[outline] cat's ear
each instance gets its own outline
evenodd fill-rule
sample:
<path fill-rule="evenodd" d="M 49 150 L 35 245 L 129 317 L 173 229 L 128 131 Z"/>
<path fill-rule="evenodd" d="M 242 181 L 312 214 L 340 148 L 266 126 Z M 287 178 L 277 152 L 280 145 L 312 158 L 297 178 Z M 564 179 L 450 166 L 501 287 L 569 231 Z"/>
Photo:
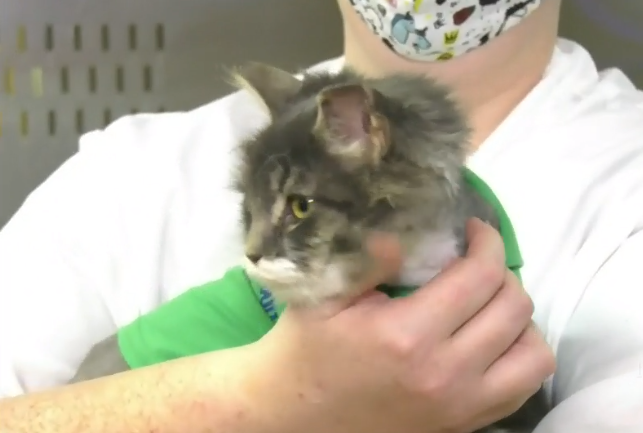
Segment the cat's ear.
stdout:
<path fill-rule="evenodd" d="M 324 143 L 331 154 L 340 158 L 352 167 L 367 165 L 376 166 L 389 148 L 390 139 L 388 119 L 375 110 L 374 101 L 376 94 L 374 90 L 359 84 L 350 84 L 326 88 L 318 95 L 317 102 L 318 111 L 317 118 L 313 131 Z"/>
<path fill-rule="evenodd" d="M 241 89 L 247 90 L 263 103 L 271 115 L 281 110 L 288 101 L 299 92 L 302 86 L 302 81 L 286 71 L 280 69 L 266 64 L 254 62 L 247 62 L 249 63 L 235 69 L 232 73 L 232 84 Z"/>

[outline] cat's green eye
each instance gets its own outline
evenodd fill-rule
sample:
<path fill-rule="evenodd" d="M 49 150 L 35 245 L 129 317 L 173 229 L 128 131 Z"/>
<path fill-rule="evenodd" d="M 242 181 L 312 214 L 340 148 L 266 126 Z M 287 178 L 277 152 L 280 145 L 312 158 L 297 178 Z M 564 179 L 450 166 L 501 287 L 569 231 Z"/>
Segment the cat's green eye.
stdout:
<path fill-rule="evenodd" d="M 290 196 L 289 200 L 292 213 L 297 219 L 303 219 L 308 217 L 312 211 L 314 203 L 314 200 L 310 198 L 299 196 Z"/>

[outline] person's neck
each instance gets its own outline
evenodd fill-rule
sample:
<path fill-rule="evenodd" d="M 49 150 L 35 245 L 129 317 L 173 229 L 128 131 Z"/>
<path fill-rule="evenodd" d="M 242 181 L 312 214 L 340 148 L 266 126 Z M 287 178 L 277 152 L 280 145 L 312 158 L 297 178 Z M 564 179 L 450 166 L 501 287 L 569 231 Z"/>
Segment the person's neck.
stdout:
<path fill-rule="evenodd" d="M 401 72 L 424 74 L 451 88 L 456 99 L 467 113 L 473 131 L 471 139 L 472 151 L 478 148 L 505 119 L 541 79 L 551 59 L 557 39 L 559 0 L 547 0 L 522 23 L 487 44 L 465 55 L 446 62 L 420 62 L 410 61 L 393 53 L 375 36 L 348 6 L 343 5 L 345 42 L 344 49 L 346 64 L 367 76 L 376 77 Z"/>

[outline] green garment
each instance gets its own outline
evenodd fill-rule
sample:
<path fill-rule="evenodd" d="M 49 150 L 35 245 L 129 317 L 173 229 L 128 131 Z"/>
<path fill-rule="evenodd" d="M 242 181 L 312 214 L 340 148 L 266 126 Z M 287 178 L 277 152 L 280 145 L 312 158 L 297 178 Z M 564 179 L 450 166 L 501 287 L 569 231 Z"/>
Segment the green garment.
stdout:
<path fill-rule="evenodd" d="M 268 291 L 249 279 L 240 266 L 231 269 L 220 279 L 189 290 L 176 298 L 119 330 L 118 339 L 122 355 L 131 368 L 137 368 L 181 357 L 245 345 L 257 341 L 270 330 L 283 310 L 284 305 L 277 305 Z M 465 170 L 465 178 L 495 210 L 500 220 L 500 233 L 504 241 L 507 267 L 520 278 L 520 269 L 523 263 L 515 233 L 509 218 L 494 193 L 479 177 L 469 170 Z M 404 296 L 414 289 L 397 290 L 390 296 Z"/>

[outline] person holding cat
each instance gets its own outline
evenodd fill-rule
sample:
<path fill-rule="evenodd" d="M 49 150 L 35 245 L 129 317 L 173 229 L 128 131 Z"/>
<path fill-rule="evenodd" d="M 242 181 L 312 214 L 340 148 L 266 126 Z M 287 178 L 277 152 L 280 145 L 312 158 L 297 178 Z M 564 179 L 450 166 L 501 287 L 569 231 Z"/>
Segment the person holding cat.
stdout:
<path fill-rule="evenodd" d="M 389 297 L 370 288 L 389 281 L 406 267 L 398 239 L 374 238 L 370 251 L 377 271 L 354 281 L 352 301 L 285 309 L 265 336 L 251 343 L 186 357 L 65 387 L 91 348 L 120 329 L 163 315 L 200 285 L 219 278 L 226 279 L 243 258 L 261 260 L 243 249 L 244 227 L 239 221 L 239 194 L 227 188 L 240 161 L 232 150 L 283 114 L 270 108 L 289 87 L 273 73 L 258 102 L 249 92 L 239 92 L 188 113 L 128 117 L 82 138 L 83 149 L 36 190 L 0 234 L 0 394 L 0 431 L 57 432 L 157 431 L 310 432 L 472 431 L 513 413 L 554 373 L 552 350 L 557 360 L 556 372 L 544 385 L 553 408 L 535 432 L 581 431 L 618 432 L 641 431 L 643 394 L 639 376 L 643 339 L 640 295 L 643 211 L 643 96 L 618 70 L 597 71 L 588 53 L 576 43 L 556 38 L 560 0 L 524 1 L 396 2 L 381 0 L 339 0 L 345 35 L 344 57 L 317 65 L 314 70 L 338 74 L 344 65 L 374 80 L 405 74 L 421 75 L 448 88 L 470 125 L 466 165 L 489 185 L 510 217 L 520 248 L 520 273 L 512 272 L 507 236 L 476 220 L 467 223 L 467 251 L 424 286 L 405 297 Z M 314 124 L 320 138 L 338 130 L 327 127 L 360 92 L 330 91 L 317 101 L 322 116 Z M 388 143 L 393 133 L 377 109 L 379 93 L 362 92 L 361 107 L 367 107 L 370 143 Z M 349 146 L 344 164 L 377 163 L 381 146 L 363 150 Z M 236 311 L 235 297 L 220 297 L 211 305 L 204 296 L 203 313 Z M 309 201 L 286 197 L 295 215 L 307 215 Z M 343 138 L 362 131 L 349 122 Z M 157 349 L 169 359 L 174 347 L 159 345 Z M 239 328 L 257 325 L 242 321 L 251 314 L 236 317 Z M 545 337 L 530 324 L 532 316 Z M 323 293 L 338 290 L 329 283 Z"/>

